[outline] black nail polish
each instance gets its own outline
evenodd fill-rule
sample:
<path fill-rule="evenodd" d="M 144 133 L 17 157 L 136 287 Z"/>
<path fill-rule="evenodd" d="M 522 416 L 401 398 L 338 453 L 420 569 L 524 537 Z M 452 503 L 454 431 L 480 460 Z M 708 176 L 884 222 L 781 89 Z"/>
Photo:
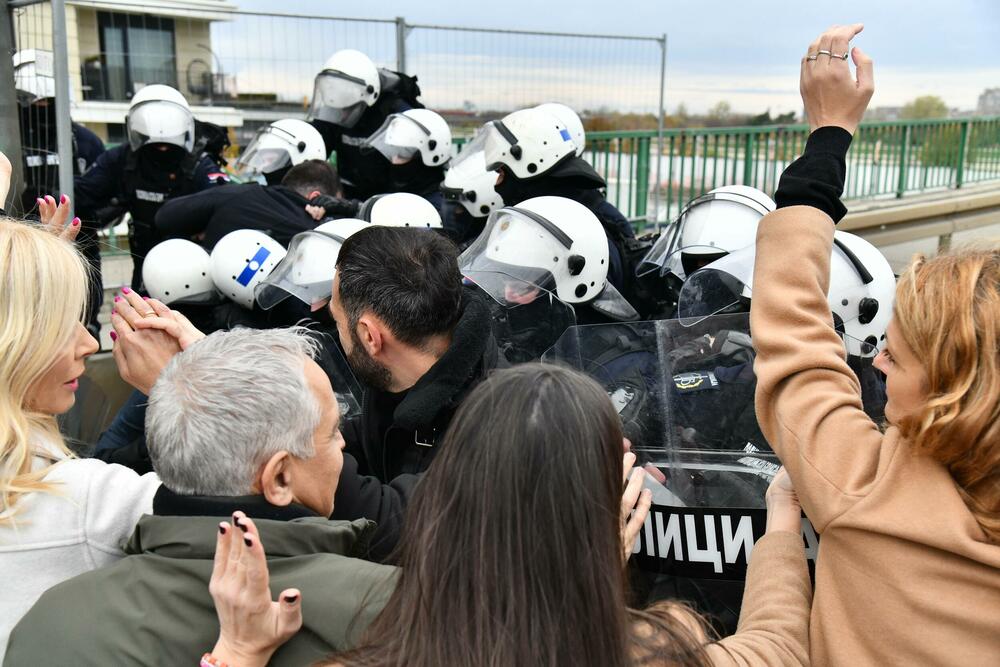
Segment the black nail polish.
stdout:
<path fill-rule="evenodd" d="M 251 547 L 252 546 L 252 542 L 250 538 L 248 537 L 244 537 L 244 542 L 247 547 Z"/>
<path fill-rule="evenodd" d="M 248 530 L 248 527 L 244 524 L 238 520 L 237 519 L 236 524 L 244 533 Z"/>
<path fill-rule="evenodd" d="M 285 598 L 286 602 L 290 604 L 294 604 L 297 600 L 298 599 L 298 595 L 292 595 Z"/>
<path fill-rule="evenodd" d="M 219 528 L 219 532 L 224 535 L 226 532 L 226 528 L 224 525 L 220 525 Z"/>

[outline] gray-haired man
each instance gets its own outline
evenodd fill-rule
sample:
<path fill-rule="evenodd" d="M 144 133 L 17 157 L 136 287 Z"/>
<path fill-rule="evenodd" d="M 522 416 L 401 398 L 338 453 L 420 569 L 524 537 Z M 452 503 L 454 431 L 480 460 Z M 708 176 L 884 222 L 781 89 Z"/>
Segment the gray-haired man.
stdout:
<path fill-rule="evenodd" d="M 337 402 L 327 377 L 312 358 L 314 343 L 297 329 L 241 330 L 214 333 L 172 358 L 150 392 L 147 427 L 150 455 L 164 486 L 154 499 L 154 516 L 143 516 L 125 550 L 128 555 L 114 566 L 82 575 L 48 591 L 13 631 L 4 664 L 194 664 L 217 638 L 217 618 L 207 585 L 211 575 L 218 522 L 240 509 L 255 520 L 268 553 L 271 583 L 278 590 L 292 586 L 309 591 L 312 602 L 303 607 L 304 628 L 275 655 L 270 664 L 309 664 L 349 645 L 384 603 L 395 569 L 347 557 L 364 551 L 373 525 L 367 521 L 328 521 L 343 461 Z"/>

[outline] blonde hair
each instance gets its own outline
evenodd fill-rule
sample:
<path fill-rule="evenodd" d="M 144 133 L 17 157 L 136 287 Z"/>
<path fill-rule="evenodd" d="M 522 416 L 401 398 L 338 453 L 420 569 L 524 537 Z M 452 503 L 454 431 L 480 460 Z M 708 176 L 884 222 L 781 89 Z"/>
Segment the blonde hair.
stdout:
<path fill-rule="evenodd" d="M 32 471 L 38 443 L 46 440 L 69 456 L 54 416 L 34 411 L 27 404 L 28 389 L 49 369 L 61 350 L 73 340 L 76 325 L 82 318 L 87 296 L 87 265 L 72 244 L 57 237 L 38 226 L 6 218 L 0 218 L 0 339 L 0 488 L 0 525 L 12 523 L 20 497 L 30 492 L 54 492 L 53 485 L 43 480 L 52 466 Z"/>
<path fill-rule="evenodd" d="M 929 259 L 917 256 L 898 281 L 894 316 L 902 336 L 921 362 L 928 380 L 928 400 L 919 413 L 903 420 L 899 428 L 917 450 L 946 465 L 964 495 L 965 501 L 992 542 L 1000 542 L 1000 246 L 989 247 L 970 247 Z"/>

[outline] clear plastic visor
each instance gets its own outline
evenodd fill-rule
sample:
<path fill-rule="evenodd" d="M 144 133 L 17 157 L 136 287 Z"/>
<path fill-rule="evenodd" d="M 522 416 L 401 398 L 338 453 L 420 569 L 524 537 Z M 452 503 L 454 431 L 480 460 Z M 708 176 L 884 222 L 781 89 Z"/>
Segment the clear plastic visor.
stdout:
<path fill-rule="evenodd" d="M 319 119 L 346 128 L 350 128 L 357 124 L 368 105 L 365 98 L 369 93 L 363 80 L 336 71 L 324 71 L 316 77 L 313 96 L 309 114 L 310 119 Z"/>
<path fill-rule="evenodd" d="M 330 298 L 337 260 L 344 238 L 338 235 L 319 231 L 308 231 L 296 235 L 289 244 L 288 253 L 265 280 L 255 287 L 255 300 L 262 309 L 269 310 L 290 296 L 308 305 L 314 311 L 324 306 Z"/>
<path fill-rule="evenodd" d="M 129 111 L 127 122 L 129 143 L 134 151 L 148 144 L 162 143 L 175 145 L 188 151 L 192 149 L 194 138 L 194 120 L 190 111 L 177 104 L 162 100 L 153 100 L 139 105 Z"/>
<path fill-rule="evenodd" d="M 560 262 L 564 260 L 572 242 L 567 238 L 558 238 L 538 220 L 518 210 L 507 208 L 492 212 L 483 231 L 477 239 L 459 258 L 459 266 L 464 275 L 475 281 L 473 274 L 499 274 L 522 285 L 516 290 L 524 291 L 530 288 L 555 292 L 556 285 L 553 273 Z M 496 283 L 499 287 L 481 286 L 492 297 L 502 304 L 508 287 Z"/>
<path fill-rule="evenodd" d="M 404 164 L 412 160 L 422 146 L 426 144 L 429 134 L 427 129 L 409 117 L 401 115 L 394 115 L 389 117 L 377 131 L 366 140 L 366 145 L 378 151 L 393 164 Z"/>

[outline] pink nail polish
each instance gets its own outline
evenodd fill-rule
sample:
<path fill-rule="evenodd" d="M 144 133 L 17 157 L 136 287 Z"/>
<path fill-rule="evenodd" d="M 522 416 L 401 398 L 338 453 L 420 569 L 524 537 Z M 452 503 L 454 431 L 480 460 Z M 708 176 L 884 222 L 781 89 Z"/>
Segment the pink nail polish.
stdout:
<path fill-rule="evenodd" d="M 44 199 L 40 198 L 37 198 L 36 201 L 39 204 L 37 205 L 42 205 L 45 203 Z"/>
<path fill-rule="evenodd" d="M 146 296 L 144 297 L 142 297 L 144 301 L 150 301 L 150 297 Z"/>
<path fill-rule="evenodd" d="M 126 287 L 123 287 L 122 289 L 122 293 L 124 294 L 128 294 L 131 292 L 130 288 Z"/>
<path fill-rule="evenodd" d="M 75 226 L 79 226 L 81 222 L 81 220 L 77 217 L 78 218 L 74 218 L 71 224 L 75 227 Z"/>
<path fill-rule="evenodd" d="M 115 296 L 114 298 L 114 302 L 116 302 L 116 303 L 122 300 L 122 297 L 118 296 Z"/>
<path fill-rule="evenodd" d="M 117 313 L 116 309 L 112 309 L 111 311 L 111 315 L 116 315 Z"/>
<path fill-rule="evenodd" d="M 62 194 L 60 197 L 60 203 L 62 204 L 66 204 L 67 200 L 67 198 L 65 194 Z"/>
<path fill-rule="evenodd" d="M 111 333 L 110 331 L 110 337 L 113 342 L 116 342 L 118 337 L 116 332 L 112 331 Z"/>

